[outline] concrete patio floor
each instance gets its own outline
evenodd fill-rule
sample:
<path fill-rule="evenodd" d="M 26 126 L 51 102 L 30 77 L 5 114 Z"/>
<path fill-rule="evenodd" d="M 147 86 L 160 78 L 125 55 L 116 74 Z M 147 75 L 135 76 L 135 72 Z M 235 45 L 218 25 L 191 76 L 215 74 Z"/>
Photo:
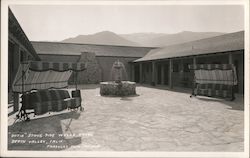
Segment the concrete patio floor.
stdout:
<path fill-rule="evenodd" d="M 138 96 L 128 97 L 104 97 L 99 95 L 99 89 L 98 85 L 83 85 L 81 91 L 85 110 L 82 112 L 70 112 L 66 110 L 60 113 L 54 114 L 48 114 L 38 117 L 31 117 L 31 121 L 27 122 L 18 122 L 14 124 L 15 115 L 9 116 L 8 139 L 8 150 L 68 150 L 91 151 L 216 151 L 235 152 L 244 150 L 244 119 L 243 100 L 243 96 L 237 96 L 235 101 L 231 102 L 226 100 L 201 97 L 196 97 L 190 98 L 190 93 L 162 89 L 143 86 L 137 86 L 137 92 Z M 26 140 L 22 142 L 16 140 Z"/>

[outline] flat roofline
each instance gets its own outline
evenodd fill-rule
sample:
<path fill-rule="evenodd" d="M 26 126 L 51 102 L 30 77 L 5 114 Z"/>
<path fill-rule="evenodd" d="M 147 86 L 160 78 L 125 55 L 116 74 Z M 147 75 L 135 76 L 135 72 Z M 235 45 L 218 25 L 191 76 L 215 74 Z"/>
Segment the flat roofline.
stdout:
<path fill-rule="evenodd" d="M 50 54 L 46 53 L 44 54 L 42 53 L 37 55 L 48 55 L 61 56 L 80 56 L 82 54 Z"/>
<path fill-rule="evenodd" d="M 61 42 L 55 42 L 51 41 L 53 42 L 47 41 L 31 41 L 31 43 L 47 43 L 62 44 L 66 44 L 81 45 L 86 45 L 101 46 L 105 46 L 120 47 L 125 47 L 140 48 L 147 48 L 151 49 L 160 48 L 158 47 L 152 47 L 138 46 L 131 46 L 117 45 L 112 45 L 98 44 L 91 44 L 79 43 L 75 43 Z"/>
<path fill-rule="evenodd" d="M 131 58 L 141 58 L 143 57 L 134 56 L 136 57 L 130 56 L 107 56 L 101 55 L 99 56 L 95 56 L 98 57 L 118 57 Z"/>
<path fill-rule="evenodd" d="M 67 54 L 49 54 L 45 53 L 47 54 L 38 54 L 38 56 L 41 55 L 45 55 L 50 56 L 48 55 L 59 56 L 81 56 L 81 54 L 71 54 L 73 55 Z M 96 55 L 96 57 L 117 57 L 132 58 L 143 58 L 140 56 L 134 56 L 136 57 L 128 56 L 110 56 L 100 55 Z"/>

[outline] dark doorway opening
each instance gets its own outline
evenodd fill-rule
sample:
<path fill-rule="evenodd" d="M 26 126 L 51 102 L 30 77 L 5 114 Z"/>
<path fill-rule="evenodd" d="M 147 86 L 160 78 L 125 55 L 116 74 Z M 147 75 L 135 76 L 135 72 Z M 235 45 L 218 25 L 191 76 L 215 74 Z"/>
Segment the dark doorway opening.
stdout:
<path fill-rule="evenodd" d="M 236 71 L 236 76 L 238 81 L 239 77 L 238 73 L 239 71 L 238 72 L 239 67 L 238 69 L 239 65 L 238 60 L 236 60 L 235 59 L 234 64 Z M 234 92 L 237 93 L 239 92 L 239 88 L 238 84 L 234 86 Z"/>
<path fill-rule="evenodd" d="M 157 65 L 157 84 L 161 84 L 161 65 Z"/>
<path fill-rule="evenodd" d="M 169 66 L 170 65 L 166 64 L 164 66 L 164 75 L 165 73 L 164 78 L 164 84 L 167 85 L 169 84 Z"/>
<path fill-rule="evenodd" d="M 134 67 L 135 71 L 134 69 L 135 82 L 138 83 L 140 82 L 140 74 L 139 65 L 134 65 Z"/>

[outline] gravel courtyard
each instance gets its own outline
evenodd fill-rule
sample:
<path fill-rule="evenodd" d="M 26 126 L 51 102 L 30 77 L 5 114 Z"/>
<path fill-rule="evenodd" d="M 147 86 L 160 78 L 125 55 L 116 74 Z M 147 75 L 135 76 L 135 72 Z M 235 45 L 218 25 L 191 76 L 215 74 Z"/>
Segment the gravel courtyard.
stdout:
<path fill-rule="evenodd" d="M 144 86 L 137 86 L 137 96 L 129 97 L 104 97 L 99 95 L 99 89 L 98 85 L 83 85 L 81 93 L 82 93 L 84 112 L 71 112 L 67 110 L 57 114 L 48 114 L 38 117 L 31 117 L 31 121 L 27 122 L 17 122 L 13 124 L 16 114 L 9 116 L 8 141 L 8 146 L 9 150 L 70 150 L 93 151 L 227 151 L 231 152 L 243 151 L 244 143 L 244 121 L 243 96 L 236 96 L 236 100 L 232 102 L 220 99 L 216 99 L 203 97 L 196 97 L 190 98 L 190 93 L 182 91 L 172 91 L 161 88 L 155 88 Z"/>

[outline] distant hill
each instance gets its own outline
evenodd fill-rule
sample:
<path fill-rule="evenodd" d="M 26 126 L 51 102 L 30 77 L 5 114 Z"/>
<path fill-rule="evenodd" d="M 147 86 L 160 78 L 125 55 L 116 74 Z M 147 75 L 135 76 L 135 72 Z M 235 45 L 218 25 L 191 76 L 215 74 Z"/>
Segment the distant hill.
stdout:
<path fill-rule="evenodd" d="M 132 46 L 137 46 L 139 45 L 135 42 L 129 41 L 129 40 L 122 37 L 112 32 L 108 31 L 105 31 L 94 34 L 88 35 L 79 35 L 76 37 L 66 39 L 60 42 L 71 43 L 77 43 L 92 44 L 96 44 L 111 45 L 115 45 Z"/>
<path fill-rule="evenodd" d="M 173 34 L 155 33 L 143 33 L 121 34 L 116 34 L 112 32 L 108 31 L 105 31 L 94 34 L 88 35 L 79 35 L 75 37 L 66 39 L 60 42 L 71 43 L 76 43 L 93 44 L 114 45 L 131 46 L 135 46 L 156 47 L 161 47 L 188 42 L 201 39 L 217 36 L 221 35 L 226 33 L 216 32 L 197 32 L 185 31 L 178 33 Z"/>
<path fill-rule="evenodd" d="M 141 45 L 142 46 L 146 46 L 161 47 L 176 44 L 188 42 L 201 39 L 217 36 L 224 34 L 226 33 L 216 32 L 199 32 L 183 31 L 183 32 L 172 34 L 154 33 L 142 33 L 126 34 L 122 34 L 121 36 L 129 40 L 137 43 Z"/>
<path fill-rule="evenodd" d="M 141 45 L 147 45 L 145 44 L 152 40 L 156 38 L 163 37 L 161 36 L 165 36 L 168 34 L 160 33 L 134 33 L 130 34 L 118 34 L 122 37 L 126 39 L 137 43 Z"/>

